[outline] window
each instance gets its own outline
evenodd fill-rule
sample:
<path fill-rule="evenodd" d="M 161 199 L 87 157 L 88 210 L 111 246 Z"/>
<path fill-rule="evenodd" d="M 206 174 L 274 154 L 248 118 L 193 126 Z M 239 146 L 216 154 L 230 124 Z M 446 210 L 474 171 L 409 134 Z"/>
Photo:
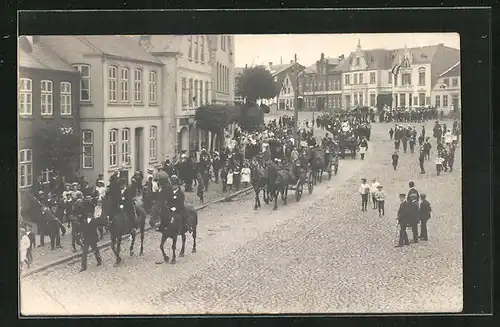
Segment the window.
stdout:
<path fill-rule="evenodd" d="M 458 78 L 453 78 L 452 81 L 452 86 L 457 87 L 458 85 Z"/>
<path fill-rule="evenodd" d="M 200 60 L 203 64 L 204 63 L 205 47 L 205 36 L 201 36 L 200 39 Z"/>
<path fill-rule="evenodd" d="M 208 103 L 206 104 L 210 103 L 209 98 L 209 82 L 205 82 L 205 103 Z"/>
<path fill-rule="evenodd" d="M 88 65 L 74 65 L 76 66 L 72 66 L 77 69 L 80 73 L 80 101 L 90 101 L 90 66 Z"/>
<path fill-rule="evenodd" d="M 142 70 L 140 69 L 135 69 L 134 72 L 134 102 L 137 103 L 141 103 L 142 101 Z"/>
<path fill-rule="evenodd" d="M 126 128 L 123 128 L 121 132 L 121 164 L 124 165 L 130 165 L 129 159 L 130 151 L 130 129 Z"/>
<path fill-rule="evenodd" d="M 376 82 L 376 76 L 375 72 L 371 72 L 370 75 L 370 84 L 375 84 Z"/>
<path fill-rule="evenodd" d="M 182 78 L 181 80 L 182 94 L 182 109 L 185 111 L 188 105 L 188 98 L 189 98 L 187 85 L 186 78 Z"/>
<path fill-rule="evenodd" d="M 193 48 L 192 41 L 192 36 L 188 36 L 188 59 L 192 60 L 192 53 L 193 49 L 191 48 Z"/>
<path fill-rule="evenodd" d="M 392 84 L 392 79 L 393 75 L 391 71 L 389 71 L 388 74 L 388 83 L 391 84 Z"/>
<path fill-rule="evenodd" d="M 150 161 L 158 160 L 157 159 L 157 127 L 155 126 L 151 126 L 149 132 L 149 155 Z"/>
<path fill-rule="evenodd" d="M 199 47 L 199 36 L 195 36 L 195 42 L 194 40 L 195 45 L 195 49 L 194 56 L 195 61 L 198 61 Z"/>
<path fill-rule="evenodd" d="M 375 94 L 370 94 L 370 106 L 375 107 L 376 103 L 375 102 L 375 98 L 376 100 Z"/>
<path fill-rule="evenodd" d="M 425 86 L 425 78 L 426 78 L 425 74 L 425 70 L 420 70 L 419 73 L 419 86 Z"/>
<path fill-rule="evenodd" d="M 359 84 L 363 84 L 363 73 L 359 73 Z"/>
<path fill-rule="evenodd" d="M 424 106 L 425 104 L 425 100 L 426 96 L 425 93 L 419 93 L 419 100 L 418 104 L 421 106 Z"/>
<path fill-rule="evenodd" d="M 407 86 L 411 85 L 411 75 L 409 74 L 402 74 L 402 85 L 409 85 Z"/>
<path fill-rule="evenodd" d="M 400 99 L 399 104 L 401 107 L 405 107 L 406 105 L 406 94 L 400 94 Z"/>
<path fill-rule="evenodd" d="M 358 95 L 356 92 L 354 95 L 354 106 L 357 106 L 358 104 Z"/>
<path fill-rule="evenodd" d="M 82 133 L 82 168 L 89 169 L 93 168 L 93 131 L 89 130 L 83 130 Z"/>
<path fill-rule="evenodd" d="M 428 97 L 426 97 L 425 101 L 425 105 L 430 105 L 430 96 Z"/>
<path fill-rule="evenodd" d="M 116 102 L 117 100 L 117 68 L 114 66 L 110 66 L 108 72 L 108 101 L 111 102 Z"/>
<path fill-rule="evenodd" d="M 358 57 L 356 57 L 356 66 L 359 66 L 360 64 L 360 58 Z"/>
<path fill-rule="evenodd" d="M 20 152 L 20 187 L 22 188 L 31 187 L 33 184 L 33 169 L 32 150 L 30 149 L 21 149 Z"/>
<path fill-rule="evenodd" d="M 408 94 L 409 102 L 409 107 L 411 107 L 413 102 L 412 101 L 413 98 L 411 94 Z M 417 97 L 415 97 L 415 104 L 417 104 Z"/>
<path fill-rule="evenodd" d="M 362 107 L 364 104 L 363 97 L 363 93 L 360 93 L 359 96 L 359 103 Z"/>
<path fill-rule="evenodd" d="M 72 106 L 71 87 L 71 83 L 69 82 L 61 82 L 60 85 L 61 90 L 60 91 L 61 111 L 61 115 L 65 116 L 67 115 L 71 115 L 72 113 Z"/>
<path fill-rule="evenodd" d="M 443 107 L 448 107 L 448 95 L 443 95 Z"/>
<path fill-rule="evenodd" d="M 43 184 L 47 184 L 50 183 L 51 178 L 53 171 L 54 170 L 50 169 L 47 168 L 41 171 L 42 181 Z"/>
<path fill-rule="evenodd" d="M 449 86 L 449 80 L 450 79 L 447 78 L 443 79 L 443 84 L 446 84 L 444 85 Z"/>
<path fill-rule="evenodd" d="M 189 79 L 189 98 L 188 102 L 189 104 L 189 108 L 192 108 L 193 106 L 193 79 Z"/>
<path fill-rule="evenodd" d="M 109 130 L 109 165 L 110 167 L 117 166 L 117 138 L 118 130 L 114 129 Z"/>
<path fill-rule="evenodd" d="M 32 80 L 28 78 L 21 78 L 19 82 L 19 111 L 20 115 L 32 115 Z"/>
<path fill-rule="evenodd" d="M 354 75 L 354 79 L 353 84 L 356 84 L 354 85 L 358 84 L 358 74 L 355 73 Z"/>
<path fill-rule="evenodd" d="M 194 106 L 197 107 L 198 107 L 199 95 L 198 97 L 199 91 L 199 82 L 200 81 L 196 80 L 194 82 L 194 102 Z"/>
<path fill-rule="evenodd" d="M 121 102 L 125 102 L 125 103 L 129 102 L 129 69 L 127 68 L 122 68 L 121 71 L 120 81 L 121 91 Z"/>
<path fill-rule="evenodd" d="M 149 103 L 156 103 L 157 101 L 157 73 L 154 71 L 150 71 L 149 74 Z"/>
<path fill-rule="evenodd" d="M 345 107 L 348 108 L 351 106 L 351 99 L 350 95 L 345 95 Z"/>
<path fill-rule="evenodd" d="M 436 107 L 440 107 L 441 105 L 441 100 L 440 102 L 441 97 L 440 95 L 436 95 L 435 98 L 435 105 Z"/>
<path fill-rule="evenodd" d="M 204 104 L 203 97 L 204 93 L 203 92 L 203 81 L 200 81 L 199 88 L 200 88 L 199 95 L 199 104 L 200 106 Z"/>
<path fill-rule="evenodd" d="M 51 81 L 46 80 L 42 80 L 41 83 L 41 115 L 52 115 L 53 113 L 53 85 Z"/>

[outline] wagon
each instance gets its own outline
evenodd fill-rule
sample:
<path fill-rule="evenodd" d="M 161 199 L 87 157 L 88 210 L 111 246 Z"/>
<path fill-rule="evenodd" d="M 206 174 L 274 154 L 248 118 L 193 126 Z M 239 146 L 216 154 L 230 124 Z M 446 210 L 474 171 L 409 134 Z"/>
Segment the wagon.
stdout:
<path fill-rule="evenodd" d="M 345 157 L 351 157 L 351 159 L 355 159 L 356 157 L 356 153 L 358 148 L 358 144 L 354 138 L 347 138 L 349 139 L 344 139 L 339 141 L 340 154 L 340 158 L 345 159 Z"/>
<path fill-rule="evenodd" d="M 307 185 L 309 195 L 310 194 L 312 194 L 313 190 L 313 180 L 312 171 L 310 170 L 304 174 L 304 180 L 298 179 L 297 181 L 293 180 L 292 179 L 293 183 L 288 185 L 289 190 L 295 191 L 295 196 L 297 202 L 301 199 L 303 193 L 304 185 Z"/>

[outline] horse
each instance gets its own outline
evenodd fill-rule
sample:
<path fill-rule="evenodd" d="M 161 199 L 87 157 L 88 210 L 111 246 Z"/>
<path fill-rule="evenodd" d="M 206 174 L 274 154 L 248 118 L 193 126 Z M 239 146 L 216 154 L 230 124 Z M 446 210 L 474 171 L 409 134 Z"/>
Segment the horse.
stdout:
<path fill-rule="evenodd" d="M 317 185 L 317 182 L 322 182 L 322 176 L 325 169 L 325 158 L 319 154 L 319 151 L 323 151 L 324 154 L 324 150 L 311 149 L 310 153 L 311 167 L 313 179 L 313 185 Z"/>
<path fill-rule="evenodd" d="M 266 204 L 270 203 L 269 202 L 269 193 L 267 189 L 268 181 L 267 171 L 257 163 L 252 162 L 251 167 L 251 183 L 255 193 L 255 201 L 254 210 L 257 210 L 258 207 L 261 207 L 260 198 L 259 196 L 261 189 L 263 193 L 263 198 Z M 267 197 L 266 195 L 267 192 Z"/>
<path fill-rule="evenodd" d="M 184 258 L 186 238 L 186 233 L 189 232 L 193 238 L 193 242 L 192 253 L 196 253 L 196 240 L 197 236 L 198 214 L 194 206 L 190 204 L 186 204 L 182 213 L 173 215 L 167 210 L 166 206 L 162 205 L 162 209 L 154 211 L 155 216 L 152 216 L 153 221 L 152 225 L 157 225 L 161 219 L 167 220 L 163 230 L 160 231 L 162 234 L 160 245 L 160 249 L 163 256 L 163 261 L 157 261 L 156 264 L 168 263 L 175 264 L 176 262 L 176 245 L 178 236 L 180 235 L 182 239 L 182 245 L 179 256 Z M 168 238 L 172 238 L 172 260 L 166 255 L 164 248 L 165 243 Z"/>
<path fill-rule="evenodd" d="M 111 240 L 111 248 L 116 257 L 115 267 L 119 266 L 122 260 L 120 256 L 121 245 L 122 237 L 125 235 L 130 234 L 131 238 L 131 242 L 129 250 L 130 256 L 134 255 L 133 249 L 135 241 L 136 233 L 132 232 L 132 228 L 138 228 L 140 232 L 141 243 L 139 255 L 143 255 L 143 245 L 145 230 L 146 213 L 145 212 L 141 205 L 134 203 L 134 217 L 128 217 L 126 212 L 120 210 L 119 212 L 111 214 L 112 219 L 108 226 Z M 103 215 L 106 215 L 103 209 Z"/>
<path fill-rule="evenodd" d="M 268 177 L 268 192 L 274 200 L 274 205 L 273 210 L 277 210 L 277 198 L 280 193 L 285 206 L 287 204 L 288 186 L 290 179 L 291 181 L 291 176 L 290 172 L 286 169 L 280 168 L 273 164 L 268 167 L 267 171 Z"/>

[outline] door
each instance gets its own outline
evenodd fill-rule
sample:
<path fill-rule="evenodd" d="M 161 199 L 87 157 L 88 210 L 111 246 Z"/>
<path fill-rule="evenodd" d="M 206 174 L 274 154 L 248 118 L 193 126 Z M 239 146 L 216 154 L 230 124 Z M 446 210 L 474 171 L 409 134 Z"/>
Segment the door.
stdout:
<path fill-rule="evenodd" d="M 319 97 L 317 103 L 317 110 L 320 111 L 324 111 L 325 109 L 325 98 L 323 97 Z"/>
<path fill-rule="evenodd" d="M 181 137 L 181 151 L 189 151 L 189 136 L 188 129 L 187 127 L 183 127 L 181 130 L 180 135 L 181 133 L 180 139 Z"/>
<path fill-rule="evenodd" d="M 139 170 L 142 171 L 144 170 L 143 163 L 144 162 L 143 158 L 144 154 L 143 143 L 143 129 L 144 128 L 140 127 L 135 129 L 135 154 L 134 152 L 135 158 L 135 170 Z"/>
<path fill-rule="evenodd" d="M 457 111 L 459 107 L 459 99 L 458 94 L 452 94 L 452 99 L 453 111 Z"/>

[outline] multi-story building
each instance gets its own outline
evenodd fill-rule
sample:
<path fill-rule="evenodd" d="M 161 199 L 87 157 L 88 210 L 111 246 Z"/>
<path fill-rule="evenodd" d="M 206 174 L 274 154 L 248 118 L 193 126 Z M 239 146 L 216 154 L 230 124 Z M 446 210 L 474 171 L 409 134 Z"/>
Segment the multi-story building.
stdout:
<path fill-rule="evenodd" d="M 280 91 L 276 98 L 269 99 L 264 103 L 272 107 L 275 103 L 278 110 L 294 110 L 296 105 L 295 100 L 298 89 L 297 77 L 299 73 L 303 71 L 306 68 L 294 60 L 291 60 L 289 64 L 274 65 L 270 61 L 268 68 L 276 81 L 280 87 Z"/>
<path fill-rule="evenodd" d="M 311 111 L 329 111 L 340 110 L 342 107 L 342 72 L 339 65 L 345 57 L 343 55 L 336 58 L 326 58 L 322 52 L 320 59 L 317 62 L 305 69 L 299 78 L 300 87 L 299 91 L 304 100 L 304 109 Z"/>
<path fill-rule="evenodd" d="M 52 167 L 46 167 L 36 155 L 40 152 L 34 149 L 34 138 L 40 130 L 48 124 L 57 127 L 71 127 L 78 136 L 80 132 L 79 107 L 78 96 L 80 92 L 80 74 L 56 54 L 38 36 L 21 36 L 19 40 L 19 82 L 18 86 L 19 140 L 19 156 L 20 184 L 21 192 L 28 190 L 33 186 L 33 182 L 41 175 L 44 183 L 48 183 L 52 172 Z M 73 172 L 80 167 L 78 158 L 73 162 L 67 162 Z"/>
<path fill-rule="evenodd" d="M 408 107 L 431 106 L 431 92 L 438 81 L 438 77 L 450 67 L 460 60 L 460 50 L 444 46 L 444 44 L 437 45 L 420 47 L 418 48 L 407 48 L 394 50 L 394 57 L 392 65 L 393 71 L 398 73 L 394 76 L 393 91 L 393 106 L 398 107 Z"/>
<path fill-rule="evenodd" d="M 343 71 L 343 108 L 347 109 L 358 106 L 365 106 L 376 107 L 380 97 L 389 97 L 393 107 L 408 107 L 429 106 L 431 102 L 431 92 L 437 81 L 438 76 L 459 60 L 460 53 L 458 49 L 447 47 L 442 44 L 413 48 L 407 48 L 391 50 L 381 49 L 363 50 L 359 41 L 356 51 L 350 54 L 343 63 L 339 65 L 339 69 Z"/>
<path fill-rule="evenodd" d="M 437 81 L 433 88 L 431 98 L 431 104 L 439 110 L 443 110 L 445 114 L 455 111 L 460 111 L 461 105 L 461 84 L 460 65 L 460 61 L 459 61 L 438 76 Z"/>
<path fill-rule="evenodd" d="M 120 169 L 122 177 L 128 178 L 138 169 L 146 175 L 146 169 L 159 163 L 167 148 L 162 144 L 164 139 L 163 129 L 169 129 L 168 120 L 163 117 L 162 97 L 163 79 L 163 63 L 140 47 L 133 39 L 125 36 L 42 36 L 43 40 L 62 58 L 80 72 L 80 92 L 78 98 L 81 108 L 82 174 L 90 180 L 95 180 L 101 172 L 106 180 L 114 172 Z"/>
<path fill-rule="evenodd" d="M 212 102 L 219 104 L 234 104 L 235 78 L 235 50 L 234 37 L 231 35 L 209 35 L 208 38 L 210 46 L 210 51 L 212 71 L 212 78 L 214 86 L 213 91 Z"/>

